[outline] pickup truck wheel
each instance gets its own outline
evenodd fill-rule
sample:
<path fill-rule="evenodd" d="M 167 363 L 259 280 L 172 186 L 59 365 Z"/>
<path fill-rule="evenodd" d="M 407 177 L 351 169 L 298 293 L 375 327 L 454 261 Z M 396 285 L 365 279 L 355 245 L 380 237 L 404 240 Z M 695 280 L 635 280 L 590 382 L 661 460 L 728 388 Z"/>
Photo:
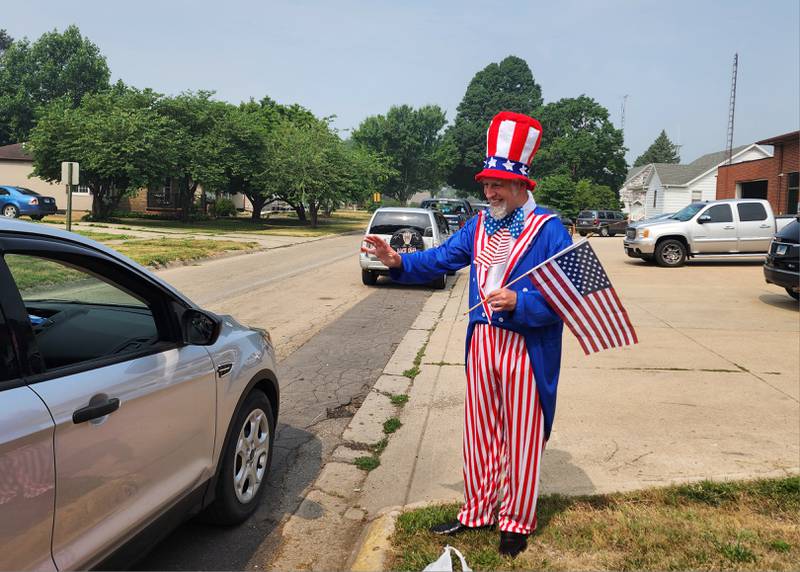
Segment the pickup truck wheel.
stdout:
<path fill-rule="evenodd" d="M 362 282 L 364 285 L 371 286 L 375 285 L 377 282 L 377 274 L 373 271 L 366 270 L 362 270 Z"/>
<path fill-rule="evenodd" d="M 217 483 L 215 500 L 208 508 L 204 516 L 213 523 L 224 525 L 240 524 L 255 512 L 267 486 L 272 454 L 275 423 L 270 402 L 266 395 L 260 390 L 254 390 L 247 397 L 234 421 L 220 460 L 221 470 Z"/>
<path fill-rule="evenodd" d="M 686 262 L 686 249 L 681 241 L 673 239 L 668 239 L 658 244 L 655 255 L 655 259 L 658 265 L 664 267 L 680 267 Z"/>
<path fill-rule="evenodd" d="M 587 235 L 587 233 L 583 231 L 579 231 L 579 235 L 582 237 L 588 236 Z"/>
<path fill-rule="evenodd" d="M 790 288 L 785 288 L 787 293 L 793 298 L 796 300 L 800 300 L 800 292 L 794 291 Z"/>
<path fill-rule="evenodd" d="M 600 230 L 600 236 L 605 237 L 611 236 L 610 235 L 608 227 L 601 227 Z"/>

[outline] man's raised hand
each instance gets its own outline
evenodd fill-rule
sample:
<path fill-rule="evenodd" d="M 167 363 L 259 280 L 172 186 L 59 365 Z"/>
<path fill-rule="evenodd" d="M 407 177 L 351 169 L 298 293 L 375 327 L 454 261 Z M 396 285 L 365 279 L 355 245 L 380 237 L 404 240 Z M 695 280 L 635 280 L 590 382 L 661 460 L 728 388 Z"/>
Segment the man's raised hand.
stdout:
<path fill-rule="evenodd" d="M 380 260 L 385 265 L 389 268 L 397 268 L 402 265 L 402 261 L 400 255 L 386 243 L 386 241 L 375 235 L 367 235 L 364 239 L 368 246 L 362 246 L 361 251 L 369 255 L 374 256 Z"/>

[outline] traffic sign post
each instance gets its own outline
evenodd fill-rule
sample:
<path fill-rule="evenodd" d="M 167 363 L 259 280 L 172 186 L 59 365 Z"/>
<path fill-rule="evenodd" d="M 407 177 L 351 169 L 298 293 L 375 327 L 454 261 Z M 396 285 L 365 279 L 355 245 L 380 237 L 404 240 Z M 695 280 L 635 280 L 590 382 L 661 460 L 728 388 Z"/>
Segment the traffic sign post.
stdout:
<path fill-rule="evenodd" d="M 72 200 L 72 185 L 79 185 L 79 163 L 75 162 L 62 162 L 61 181 L 66 184 L 67 203 L 66 224 L 66 230 L 71 232 Z"/>

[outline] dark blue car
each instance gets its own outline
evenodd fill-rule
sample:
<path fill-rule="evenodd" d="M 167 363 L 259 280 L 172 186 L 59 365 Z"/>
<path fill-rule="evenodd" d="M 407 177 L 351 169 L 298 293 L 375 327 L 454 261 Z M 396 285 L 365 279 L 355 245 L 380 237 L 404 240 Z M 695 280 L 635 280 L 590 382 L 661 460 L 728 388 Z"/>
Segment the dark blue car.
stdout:
<path fill-rule="evenodd" d="M 8 218 L 16 218 L 22 215 L 30 216 L 33 220 L 40 220 L 47 215 L 55 214 L 57 210 L 55 198 L 43 196 L 27 188 L 15 186 L 0 186 L 0 214 Z"/>

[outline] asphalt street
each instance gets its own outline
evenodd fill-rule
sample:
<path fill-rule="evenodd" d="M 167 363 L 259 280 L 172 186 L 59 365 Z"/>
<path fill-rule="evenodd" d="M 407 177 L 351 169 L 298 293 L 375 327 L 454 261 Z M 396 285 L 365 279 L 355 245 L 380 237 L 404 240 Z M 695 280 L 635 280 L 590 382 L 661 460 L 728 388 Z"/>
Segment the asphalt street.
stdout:
<path fill-rule="evenodd" d="M 377 287 L 368 288 L 360 283 L 360 270 L 355 256 L 361 237 L 345 236 L 164 271 L 161 275 L 201 305 L 222 313 L 230 313 L 244 323 L 269 328 L 278 343 L 281 409 L 267 496 L 255 515 L 241 527 L 219 528 L 194 520 L 181 526 L 135 566 L 140 570 L 198 570 L 267 569 L 280 539 L 280 526 L 299 505 L 305 486 L 313 483 L 329 452 L 338 444 L 341 432 L 379 375 L 431 292 L 428 287 L 404 287 L 381 281 Z"/>

